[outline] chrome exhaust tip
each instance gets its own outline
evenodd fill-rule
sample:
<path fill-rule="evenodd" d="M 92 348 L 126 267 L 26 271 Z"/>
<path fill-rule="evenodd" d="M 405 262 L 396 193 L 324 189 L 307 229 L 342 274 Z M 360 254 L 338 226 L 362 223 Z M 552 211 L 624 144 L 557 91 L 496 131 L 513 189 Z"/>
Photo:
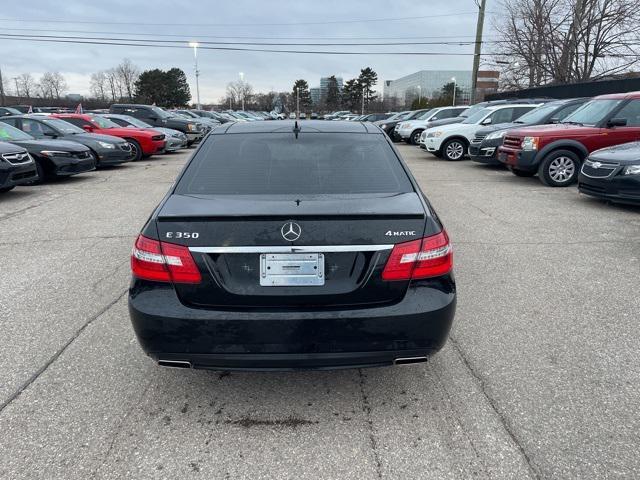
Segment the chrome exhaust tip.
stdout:
<path fill-rule="evenodd" d="M 420 356 L 416 357 L 401 357 L 394 359 L 394 365 L 402 365 L 419 363 L 423 363 L 427 361 L 429 357 L 423 356 Z"/>
<path fill-rule="evenodd" d="M 159 366 L 175 368 L 179 368 L 186 369 L 192 368 L 192 364 L 188 361 L 170 360 L 163 360 L 161 359 L 157 362 Z"/>

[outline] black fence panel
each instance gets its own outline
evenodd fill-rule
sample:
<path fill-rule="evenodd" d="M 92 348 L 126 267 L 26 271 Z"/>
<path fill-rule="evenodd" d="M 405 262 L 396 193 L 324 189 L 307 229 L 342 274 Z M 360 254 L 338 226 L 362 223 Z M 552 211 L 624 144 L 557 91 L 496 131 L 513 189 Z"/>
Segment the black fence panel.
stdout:
<path fill-rule="evenodd" d="M 608 80 L 545 86 L 512 91 L 502 92 L 485 95 L 485 100 L 493 100 L 517 98 L 528 98 L 547 97 L 561 99 L 568 98 L 589 97 L 606 94 L 617 93 L 625 93 L 635 91 L 640 91 L 640 78 L 629 78 L 625 79 Z"/>

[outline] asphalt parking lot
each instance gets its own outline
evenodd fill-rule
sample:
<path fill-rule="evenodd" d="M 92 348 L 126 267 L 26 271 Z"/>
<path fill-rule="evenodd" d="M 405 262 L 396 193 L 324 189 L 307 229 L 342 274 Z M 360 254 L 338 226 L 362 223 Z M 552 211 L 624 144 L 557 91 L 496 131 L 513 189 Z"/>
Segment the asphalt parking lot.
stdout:
<path fill-rule="evenodd" d="M 0 479 L 225 478 L 631 478 L 640 476 L 640 312 L 640 209 L 606 204 L 580 196 L 575 188 L 551 190 L 534 178 L 517 178 L 506 171 L 469 162 L 447 163 L 410 146 L 399 148 L 444 222 L 454 245 L 459 297 L 457 318 L 448 345 L 426 364 L 379 369 L 289 373 L 227 373 L 160 369 L 140 351 L 129 322 L 126 305 L 130 247 L 140 227 L 172 182 L 190 153 L 167 155 L 42 186 L 16 189 L 0 198 L 0 308 L 2 323 L 0 352 Z"/>

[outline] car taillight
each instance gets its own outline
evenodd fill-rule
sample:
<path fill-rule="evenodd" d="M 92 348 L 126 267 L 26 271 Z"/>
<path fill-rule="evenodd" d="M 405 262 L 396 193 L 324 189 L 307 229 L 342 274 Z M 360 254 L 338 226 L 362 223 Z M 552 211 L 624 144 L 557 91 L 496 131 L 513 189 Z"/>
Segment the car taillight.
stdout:
<path fill-rule="evenodd" d="M 164 282 L 185 283 L 199 283 L 202 278 L 188 247 L 155 240 L 139 235 L 134 246 L 131 257 L 131 267 L 133 275 L 142 279 Z"/>
<path fill-rule="evenodd" d="M 435 235 L 421 239 L 395 245 L 388 259 L 382 274 L 383 280 L 390 281 L 429 278 L 444 275 L 451 271 L 453 264 L 452 249 L 446 231 L 441 232 Z"/>

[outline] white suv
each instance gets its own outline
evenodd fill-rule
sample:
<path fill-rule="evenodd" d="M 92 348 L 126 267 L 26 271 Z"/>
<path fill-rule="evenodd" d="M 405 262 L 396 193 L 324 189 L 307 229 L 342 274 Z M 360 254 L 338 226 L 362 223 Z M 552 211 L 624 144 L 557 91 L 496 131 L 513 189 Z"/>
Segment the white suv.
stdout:
<path fill-rule="evenodd" d="M 400 123 L 396 130 L 399 136 L 408 143 L 413 145 L 417 145 L 421 134 L 428 126 L 429 122 L 456 117 L 469 107 L 464 106 L 455 107 L 442 107 L 429 110 L 416 119 Z"/>
<path fill-rule="evenodd" d="M 502 104 L 481 109 L 460 123 L 440 126 L 426 130 L 426 137 L 424 142 L 427 150 L 436 156 L 450 161 L 461 160 L 467 152 L 468 147 L 475 135 L 476 131 L 488 125 L 512 122 L 525 113 L 539 106 L 535 104 Z"/>

